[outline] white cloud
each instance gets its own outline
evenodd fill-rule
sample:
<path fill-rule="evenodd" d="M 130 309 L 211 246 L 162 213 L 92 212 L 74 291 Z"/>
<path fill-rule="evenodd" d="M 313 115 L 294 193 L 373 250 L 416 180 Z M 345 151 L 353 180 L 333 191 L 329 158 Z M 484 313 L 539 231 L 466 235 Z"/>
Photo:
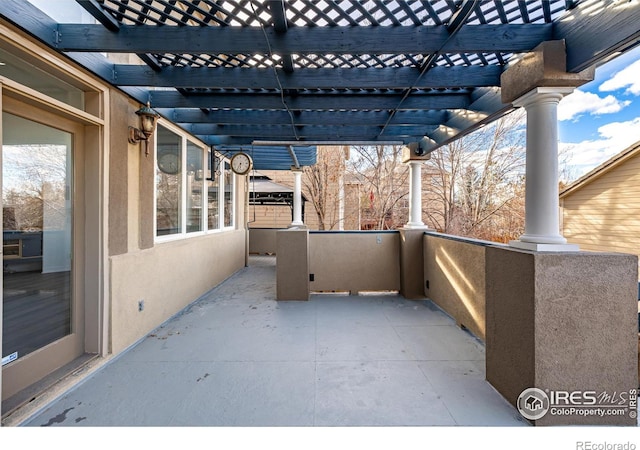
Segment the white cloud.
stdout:
<path fill-rule="evenodd" d="M 640 78 L 638 74 L 640 71 L 640 60 L 638 60 L 613 75 L 611 78 L 600 85 L 599 90 L 605 92 L 614 91 L 620 89 L 627 88 L 626 92 L 636 95 L 640 95 Z"/>
<path fill-rule="evenodd" d="M 588 140 L 577 143 L 559 143 L 561 153 L 568 152 L 567 164 L 573 168 L 575 177 L 578 177 L 617 154 L 636 142 L 640 141 L 640 116 L 632 120 L 623 122 L 614 122 L 601 126 L 598 130 L 601 139 L 593 140 Z"/>
<path fill-rule="evenodd" d="M 610 114 L 618 112 L 632 102 L 628 101 L 620 101 L 612 95 L 608 95 L 605 97 L 601 97 L 597 94 L 586 92 L 576 89 L 573 93 L 567 96 L 560 101 L 558 109 L 558 120 L 563 121 L 576 119 L 582 114 L 587 113 L 594 115 Z"/>

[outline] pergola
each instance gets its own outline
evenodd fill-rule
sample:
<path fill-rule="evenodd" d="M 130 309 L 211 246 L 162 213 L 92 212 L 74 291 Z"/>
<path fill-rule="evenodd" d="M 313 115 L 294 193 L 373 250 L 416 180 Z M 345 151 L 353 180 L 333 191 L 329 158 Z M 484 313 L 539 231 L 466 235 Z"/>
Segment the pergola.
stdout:
<path fill-rule="evenodd" d="M 402 1 L 316 0 L 77 0 L 99 23 L 58 23 L 24 0 L 0 2 L 1 15 L 123 90 L 214 147 L 227 152 L 249 145 L 271 147 L 255 161 L 262 168 L 288 168 L 293 164 L 288 146 L 340 143 L 420 143 L 424 152 L 432 151 L 510 112 L 514 105 L 501 99 L 501 74 L 512 64 L 544 41 L 563 40 L 566 47 L 566 72 L 575 73 L 602 62 L 639 42 L 640 9 L 636 1 L 566 0 L 473 1 L 465 0 Z M 137 54 L 136 63 L 118 64 L 104 54 Z M 305 152 L 296 163 L 302 165 L 314 164 L 314 154 Z"/>
<path fill-rule="evenodd" d="M 564 95 L 593 78 L 595 67 L 640 43 L 640 4 L 635 0 L 508 0 L 409 0 L 405 1 L 307 0 L 75 0 L 96 19 L 91 23 L 58 23 L 27 1 L 0 2 L 0 15 L 142 102 L 149 104 L 168 119 L 227 155 L 250 147 L 257 169 L 297 169 L 293 224 L 300 225 L 300 168 L 315 163 L 316 144 L 409 144 L 411 175 L 410 228 L 424 228 L 421 218 L 420 163 L 430 152 L 495 120 L 518 106 L 528 111 L 527 196 L 524 247 L 531 250 L 568 250 L 558 229 L 557 146 L 557 104 Z M 113 54 L 126 54 L 128 64 L 114 63 Z"/>

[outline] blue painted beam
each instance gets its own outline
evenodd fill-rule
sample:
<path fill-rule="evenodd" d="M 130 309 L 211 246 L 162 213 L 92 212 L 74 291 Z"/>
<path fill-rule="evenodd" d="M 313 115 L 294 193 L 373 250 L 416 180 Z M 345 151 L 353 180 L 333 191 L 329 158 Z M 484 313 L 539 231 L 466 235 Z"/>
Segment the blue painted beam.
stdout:
<path fill-rule="evenodd" d="M 275 31 L 278 33 L 283 34 L 288 31 L 288 25 L 286 15 L 286 8 L 284 0 L 268 0 L 268 6 L 271 12 Z M 285 54 L 281 54 L 283 70 L 287 73 L 290 73 L 294 71 L 294 63 L 291 54 Z"/>
<path fill-rule="evenodd" d="M 286 9 L 285 5 L 284 0 L 268 0 L 267 3 L 272 15 L 273 23 L 275 31 L 279 33 L 284 33 L 288 31 L 288 26 L 286 16 Z"/>
<path fill-rule="evenodd" d="M 59 40 L 58 26 L 57 22 L 27 1 L 0 1 L 0 18 L 3 18 L 13 23 L 31 35 L 39 39 L 50 46 L 55 47 L 57 38 Z M 98 26 L 104 31 L 103 27 L 99 25 Z"/>
<path fill-rule="evenodd" d="M 260 139 L 259 137 L 234 137 L 215 135 L 196 135 L 197 138 L 209 145 L 225 145 L 248 146 L 255 142 L 262 142 L 267 141 L 280 142 L 284 141 L 289 142 L 295 142 L 299 145 L 303 145 L 306 143 L 312 143 L 315 145 L 362 145 L 365 143 L 368 145 L 383 144 L 388 145 L 392 143 L 396 145 L 419 141 L 424 136 L 400 137 L 391 139 L 389 138 L 381 138 L 374 136 L 363 136 L 353 137 L 346 139 L 340 138 L 336 139 L 329 136 L 319 139 L 303 139 L 297 140 L 292 136 L 284 136 L 281 138 Z"/>
<path fill-rule="evenodd" d="M 493 86 L 500 86 L 501 66 L 472 66 L 434 67 L 418 80 L 419 71 L 410 67 L 395 68 L 342 69 L 338 68 L 299 69 L 289 74 L 279 69 L 279 83 L 271 69 L 210 68 L 166 67 L 160 73 L 139 65 L 115 65 L 113 85 L 187 88 L 238 89 L 303 89 L 404 89 L 408 88 L 429 89 L 438 89 Z"/>
<path fill-rule="evenodd" d="M 430 144 L 427 148 L 427 152 L 431 152 L 460 138 L 475 131 L 481 127 L 488 124 L 513 111 L 513 105 L 506 105 L 502 103 L 499 89 L 479 89 L 471 95 L 472 102 L 467 111 L 460 111 L 450 112 L 448 120 L 444 122 L 442 127 L 426 134 Z"/>
<path fill-rule="evenodd" d="M 155 72 L 160 72 L 163 68 L 159 61 L 152 55 L 150 54 L 137 54 L 137 55 L 141 60 L 147 64 L 147 66 Z"/>
<path fill-rule="evenodd" d="M 292 125 L 218 125 L 214 123 L 177 123 L 183 128 L 196 135 L 219 134 L 233 137 L 250 136 L 257 137 L 261 139 L 272 138 L 282 138 L 293 134 Z M 330 137 L 336 139 L 365 136 L 369 135 L 378 136 L 382 127 L 375 126 L 335 126 L 309 125 L 307 126 L 296 126 L 296 134 L 299 138 L 316 139 L 322 139 Z M 421 126 L 389 126 L 381 136 L 389 138 L 424 135 L 435 130 L 437 125 Z"/>
<path fill-rule="evenodd" d="M 241 146 L 232 146 L 222 145 L 214 147 L 217 151 L 225 155 L 225 157 L 230 157 L 241 151 L 251 155 L 254 163 L 255 170 L 289 170 L 292 165 L 292 159 L 287 146 L 255 146 L 251 145 Z M 317 149 L 315 146 L 311 147 L 305 147 L 295 146 L 294 150 L 298 161 L 301 166 L 309 166 L 316 164 L 317 154 Z"/>
<path fill-rule="evenodd" d="M 543 41 L 552 39 L 552 24 L 497 24 L 491 25 L 466 25 L 451 39 L 447 26 L 351 27 L 290 27 L 285 34 L 270 28 L 265 29 L 273 52 L 279 54 L 426 54 L 438 51 L 453 53 L 501 52 L 505 53 L 531 50 Z M 256 27 L 161 27 L 149 25 L 121 25 L 118 33 L 112 33 L 100 25 L 80 24 L 60 24 L 60 49 L 66 51 L 90 51 L 136 53 L 268 54 L 269 46 L 261 29 Z"/>
<path fill-rule="evenodd" d="M 635 1 L 614 2 L 606 1 L 597 2 L 582 2 L 569 11 L 559 20 L 555 22 L 553 32 L 553 39 L 564 39 L 567 53 L 567 72 L 579 72 L 595 64 L 606 61 L 618 52 L 623 51 L 640 43 L 640 3 Z"/>
<path fill-rule="evenodd" d="M 213 110 L 205 112 L 201 109 L 191 108 L 155 108 L 157 112 L 174 122 L 181 123 L 245 124 L 250 125 L 290 125 L 292 120 L 286 111 Z M 294 115 L 295 125 L 384 125 L 389 117 L 389 113 L 385 111 L 333 111 L 329 114 L 317 111 L 301 111 Z M 446 120 L 447 115 L 446 111 L 399 111 L 389 125 L 437 125 Z"/>
<path fill-rule="evenodd" d="M 201 94 L 185 96 L 176 91 L 162 91 L 148 90 L 144 96 L 142 91 L 138 91 L 137 98 L 147 98 L 155 108 L 220 108 L 262 110 L 284 110 L 280 94 Z M 396 108 L 400 99 L 400 95 L 372 94 L 318 94 L 306 94 L 293 97 L 284 96 L 290 110 L 386 110 Z M 426 110 L 459 109 L 469 107 L 470 100 L 468 94 L 462 94 L 442 93 L 444 94 L 414 94 L 402 103 L 400 110 Z"/>
<path fill-rule="evenodd" d="M 82 6 L 86 10 L 108 30 L 113 32 L 117 32 L 120 27 L 119 23 L 115 18 L 102 8 L 102 6 L 95 0 L 76 0 L 76 2 Z"/>
<path fill-rule="evenodd" d="M 36 38 L 45 44 L 56 49 L 60 39 L 59 24 L 28 1 L 0 1 L 0 17 L 9 21 L 30 35 Z M 100 77 L 107 81 L 113 78 L 113 64 L 108 61 L 105 57 L 99 54 L 87 53 L 71 53 L 67 55 L 79 64 L 85 67 Z"/>
<path fill-rule="evenodd" d="M 457 33 L 462 27 L 464 25 L 476 6 L 481 4 L 474 0 L 463 0 L 456 11 L 453 13 L 446 26 L 449 33 L 453 35 Z"/>

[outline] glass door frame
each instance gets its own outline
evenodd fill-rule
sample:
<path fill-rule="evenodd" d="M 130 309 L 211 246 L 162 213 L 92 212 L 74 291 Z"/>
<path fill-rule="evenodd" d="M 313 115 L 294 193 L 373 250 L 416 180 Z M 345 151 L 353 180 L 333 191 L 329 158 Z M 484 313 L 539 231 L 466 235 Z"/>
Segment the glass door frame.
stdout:
<path fill-rule="evenodd" d="M 5 97 L 2 103 L 2 110 L 7 113 L 72 134 L 72 149 L 73 173 L 71 189 L 73 209 L 72 226 L 71 296 L 71 333 L 4 366 L 3 371 L 3 398 L 7 398 L 20 390 L 37 382 L 50 373 L 79 357 L 84 351 L 85 312 L 84 307 L 84 217 L 82 206 L 84 202 L 84 179 L 78 168 L 84 166 L 84 126 L 33 106 Z"/>
<path fill-rule="evenodd" d="M 55 77 L 84 92 L 84 104 L 78 108 L 21 83 L 19 79 L 0 78 L 0 111 L 4 110 L 3 103 L 8 104 L 17 101 L 23 107 L 31 107 L 53 119 L 57 123 L 61 118 L 70 121 L 83 129 L 83 142 L 75 142 L 75 160 L 73 170 L 75 182 L 74 212 L 76 216 L 75 226 L 73 265 L 81 265 L 84 271 L 84 278 L 75 276 L 75 293 L 82 292 L 84 313 L 76 316 L 85 330 L 82 346 L 86 355 L 108 356 L 110 352 L 110 320 L 109 307 L 110 286 L 108 273 L 109 261 L 108 243 L 109 167 L 109 149 L 111 137 L 114 131 L 110 129 L 111 88 L 106 84 L 53 51 L 39 44 L 22 32 L 0 22 L 0 47 L 22 60 L 41 70 L 43 75 Z M 10 363 L 0 369 L 0 399 L 8 398 L 3 388 L 9 375 Z M 28 390 L 35 395 L 39 394 L 47 387 L 38 382 L 39 390 Z M 0 308 L 0 346 L 2 342 L 2 308 Z M 0 402 L 0 413 L 3 417 L 7 412 Z M 78 364 L 77 360 L 65 367 L 65 371 Z M 2 123 L 0 119 L 0 138 L 2 135 Z M 0 297 L 2 293 L 2 284 L 0 284 Z"/>

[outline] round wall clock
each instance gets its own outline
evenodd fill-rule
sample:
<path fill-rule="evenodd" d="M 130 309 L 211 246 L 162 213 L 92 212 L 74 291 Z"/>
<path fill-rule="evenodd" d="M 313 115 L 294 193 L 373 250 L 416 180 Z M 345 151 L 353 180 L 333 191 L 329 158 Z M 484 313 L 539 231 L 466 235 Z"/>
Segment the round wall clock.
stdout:
<path fill-rule="evenodd" d="M 177 174 L 180 170 L 180 162 L 178 154 L 174 152 L 162 152 L 158 157 L 158 166 L 161 171 L 168 174 Z"/>
<path fill-rule="evenodd" d="M 251 157 L 247 154 L 242 152 L 238 152 L 232 157 L 230 162 L 233 172 L 240 175 L 246 175 L 252 168 L 252 161 Z"/>

